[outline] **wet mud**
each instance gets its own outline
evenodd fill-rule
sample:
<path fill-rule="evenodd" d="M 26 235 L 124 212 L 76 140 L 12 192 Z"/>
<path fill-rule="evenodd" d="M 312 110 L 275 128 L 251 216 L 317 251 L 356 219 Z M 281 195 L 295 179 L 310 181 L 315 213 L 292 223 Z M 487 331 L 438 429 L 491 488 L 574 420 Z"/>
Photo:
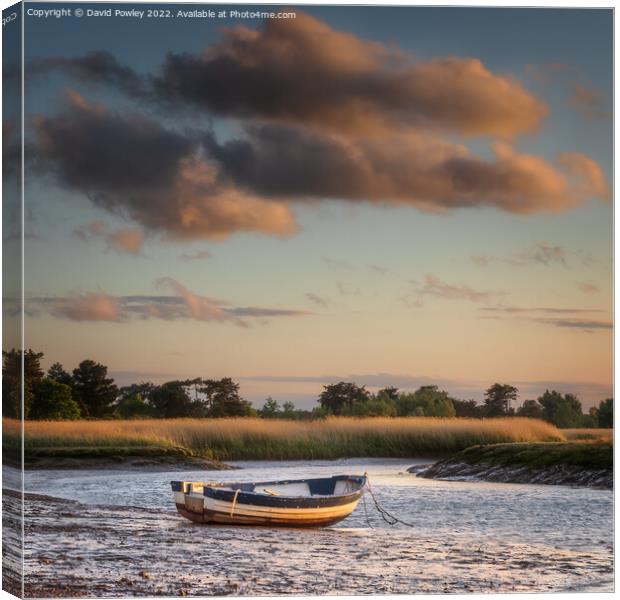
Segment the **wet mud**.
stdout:
<path fill-rule="evenodd" d="M 471 537 L 455 531 L 453 535 L 435 534 L 426 528 L 389 528 L 367 507 L 360 506 L 350 526 L 311 530 L 196 525 L 180 517 L 173 509 L 82 503 L 39 494 L 26 494 L 24 507 L 25 519 L 24 589 L 26 597 L 73 597 L 275 595 L 301 594 L 310 595 L 517 592 L 545 592 L 586 590 L 609 591 L 613 589 L 613 547 L 608 543 L 581 549 L 563 549 L 543 544 L 528 544 L 499 539 L 472 543 Z M 4 494 L 5 510 L 17 515 L 21 511 L 19 494 Z"/>

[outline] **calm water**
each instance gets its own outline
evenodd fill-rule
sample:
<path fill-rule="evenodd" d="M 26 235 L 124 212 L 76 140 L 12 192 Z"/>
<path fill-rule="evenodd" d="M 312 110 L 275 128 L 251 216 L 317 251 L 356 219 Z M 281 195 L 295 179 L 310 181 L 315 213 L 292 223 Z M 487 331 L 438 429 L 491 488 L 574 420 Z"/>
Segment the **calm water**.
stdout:
<path fill-rule="evenodd" d="M 464 482 L 447 482 L 421 479 L 405 471 L 417 461 L 353 459 L 336 461 L 235 463 L 241 470 L 220 472 L 144 472 L 113 470 L 85 471 L 29 471 L 25 476 L 26 491 L 64 498 L 88 505 L 91 512 L 101 516 L 101 537 L 106 531 L 105 520 L 126 521 L 135 532 L 123 546 L 121 565 L 150 551 L 149 568 L 162 583 L 162 593 L 180 593 L 168 576 L 184 574 L 187 594 L 228 593 L 248 594 L 299 593 L 383 593 L 512 591 L 613 590 L 613 492 L 570 487 Z M 371 484 L 384 507 L 414 526 L 390 526 L 381 519 L 368 498 L 366 512 L 361 502 L 353 516 L 326 530 L 281 530 L 198 526 L 175 514 L 169 484 L 171 479 L 211 479 L 245 481 L 340 474 L 368 472 Z M 178 540 L 178 552 L 156 547 L 162 536 Z M 203 552 L 208 565 L 201 573 L 189 568 Z M 67 555 L 73 546 L 70 537 L 64 541 L 62 530 L 55 533 L 53 544 L 67 544 Z M 89 577 L 105 577 L 104 559 Z M 34 556 L 50 539 L 32 541 Z M 92 553 L 106 552 L 105 544 L 92 545 Z M 196 545 L 196 537 L 208 541 L 208 549 Z M 148 514 L 148 524 L 135 516 Z M 106 588 L 97 587 L 98 594 L 106 595 Z M 32 574 L 43 567 L 33 563 Z M 131 566 L 121 566 L 131 574 Z"/>

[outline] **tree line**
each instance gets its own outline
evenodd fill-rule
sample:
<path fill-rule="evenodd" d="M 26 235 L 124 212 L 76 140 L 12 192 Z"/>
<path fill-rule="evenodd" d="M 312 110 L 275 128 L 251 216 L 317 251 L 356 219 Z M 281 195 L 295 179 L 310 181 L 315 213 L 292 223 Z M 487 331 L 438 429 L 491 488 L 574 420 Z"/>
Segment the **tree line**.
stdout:
<path fill-rule="evenodd" d="M 548 390 L 538 398 L 526 400 L 517 408 L 518 389 L 511 385 L 495 383 L 485 391 L 483 404 L 479 404 L 474 400 L 456 399 L 434 385 L 422 386 L 414 392 L 401 392 L 397 387 L 386 387 L 373 394 L 355 383 L 342 381 L 325 386 L 318 398 L 318 405 L 311 411 L 297 409 L 291 401 L 281 404 L 269 397 L 258 411 L 239 394 L 239 385 L 230 378 L 215 379 L 201 378 L 168 381 L 160 385 L 144 382 L 118 387 L 108 374 L 106 366 L 91 360 L 84 360 L 69 373 L 60 363 L 54 363 L 45 373 L 41 366 L 42 354 L 29 349 L 25 353 L 14 349 L 3 353 L 3 416 L 17 418 L 21 415 L 22 358 L 24 365 L 24 415 L 26 419 L 53 420 L 120 418 L 168 418 L 187 417 L 204 418 L 258 416 L 268 419 L 311 419 L 329 416 L 406 416 L 490 418 L 494 417 L 519 416 L 543 419 L 561 428 L 580 427 L 613 428 L 613 400 L 608 398 L 584 414 L 579 400 L 573 395 Z"/>

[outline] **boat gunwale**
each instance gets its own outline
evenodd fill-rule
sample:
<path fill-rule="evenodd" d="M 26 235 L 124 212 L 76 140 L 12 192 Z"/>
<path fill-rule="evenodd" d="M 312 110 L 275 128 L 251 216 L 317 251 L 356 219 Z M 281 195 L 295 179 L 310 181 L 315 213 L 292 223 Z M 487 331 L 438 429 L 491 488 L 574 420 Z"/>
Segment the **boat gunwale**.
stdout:
<path fill-rule="evenodd" d="M 176 481 L 171 482 L 174 491 L 181 492 L 186 495 L 184 483 L 203 484 L 202 493 L 193 492 L 194 496 L 206 497 L 226 502 L 236 502 L 243 504 L 272 507 L 293 508 L 312 508 L 344 505 L 359 499 L 367 486 L 367 477 L 363 475 L 339 475 L 330 477 L 240 483 L 236 482 L 229 483 Z M 304 483 L 317 480 L 334 480 L 334 487 L 336 482 L 350 480 L 357 484 L 357 489 L 343 494 L 337 494 L 300 496 L 270 495 L 252 490 L 244 490 L 241 486 L 269 486 Z"/>

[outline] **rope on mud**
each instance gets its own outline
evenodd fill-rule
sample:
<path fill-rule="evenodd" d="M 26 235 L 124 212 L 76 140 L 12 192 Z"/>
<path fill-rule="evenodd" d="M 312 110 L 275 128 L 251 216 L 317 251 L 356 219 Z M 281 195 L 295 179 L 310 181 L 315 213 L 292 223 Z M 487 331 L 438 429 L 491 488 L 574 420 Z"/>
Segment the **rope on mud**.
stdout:
<path fill-rule="evenodd" d="M 366 499 L 366 495 L 362 493 L 362 502 L 363 504 L 366 521 L 369 528 L 373 528 L 369 518 L 368 513 Z"/>
<path fill-rule="evenodd" d="M 367 488 L 377 510 L 385 522 L 392 526 L 396 525 L 398 523 L 408 527 L 414 528 L 416 526 L 403 520 L 388 512 L 385 508 L 384 509 L 376 497 L 370 483 L 370 479 L 366 473 L 367 483 Z"/>

